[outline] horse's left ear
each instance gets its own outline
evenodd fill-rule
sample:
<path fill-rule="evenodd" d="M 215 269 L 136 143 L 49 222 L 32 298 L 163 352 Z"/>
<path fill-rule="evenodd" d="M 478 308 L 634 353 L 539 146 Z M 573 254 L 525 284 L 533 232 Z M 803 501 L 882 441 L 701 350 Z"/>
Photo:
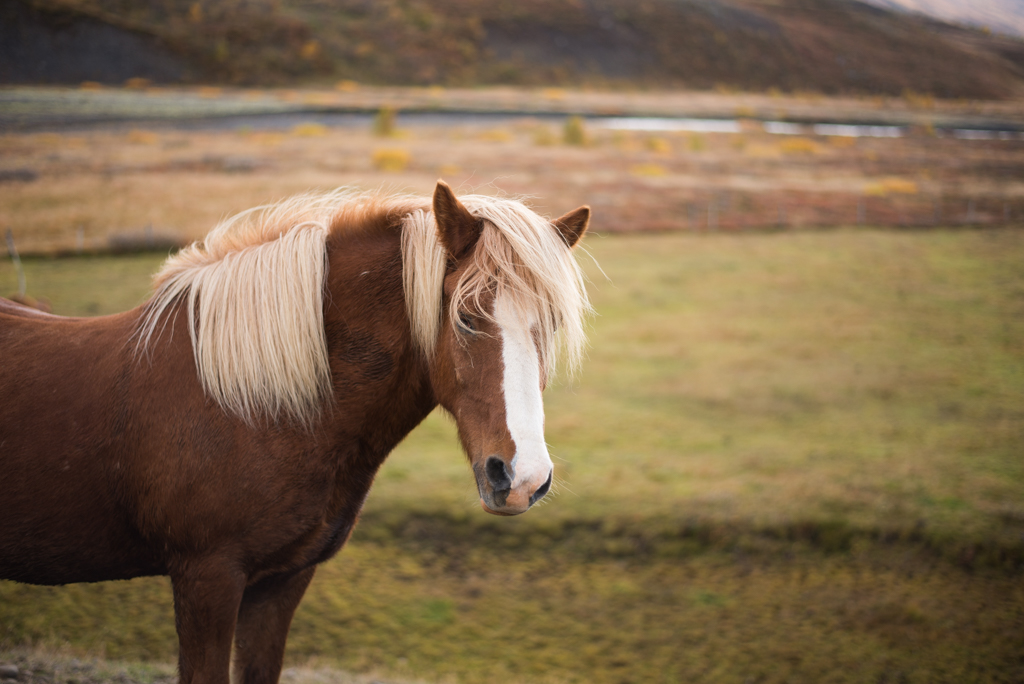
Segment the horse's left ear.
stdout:
<path fill-rule="evenodd" d="M 482 223 L 471 214 L 455 196 L 450 187 L 442 180 L 438 180 L 433 197 L 432 204 L 434 216 L 440 239 L 451 256 L 457 260 L 461 259 L 475 244 L 481 235 Z"/>
<path fill-rule="evenodd" d="M 585 205 L 566 214 L 552 222 L 559 233 L 570 249 L 576 245 L 587 229 L 590 217 L 590 207 Z"/>

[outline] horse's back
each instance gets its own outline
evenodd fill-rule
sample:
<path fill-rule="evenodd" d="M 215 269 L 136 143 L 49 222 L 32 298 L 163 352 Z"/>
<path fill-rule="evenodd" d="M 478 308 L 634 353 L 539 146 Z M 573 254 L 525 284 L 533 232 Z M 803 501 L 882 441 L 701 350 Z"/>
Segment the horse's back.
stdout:
<path fill-rule="evenodd" d="M 127 575 L 146 574 L 148 563 L 115 557 L 134 554 L 130 526 L 125 523 L 114 475 L 117 441 L 122 438 L 116 421 L 124 409 L 124 397 L 119 385 L 124 376 L 126 346 L 132 328 L 129 314 L 93 319 L 73 319 L 33 312 L 25 307 L 6 307 L 0 314 L 0 467 L 3 476 L 3 514 L 0 519 L 0 577 L 45 584 L 110 578 L 111 552 L 117 565 L 128 569 Z"/>
<path fill-rule="evenodd" d="M 59 317 L 35 308 L 16 302 L 12 300 L 0 297 L 0 314 L 31 318 L 46 318 L 50 319 Z"/>

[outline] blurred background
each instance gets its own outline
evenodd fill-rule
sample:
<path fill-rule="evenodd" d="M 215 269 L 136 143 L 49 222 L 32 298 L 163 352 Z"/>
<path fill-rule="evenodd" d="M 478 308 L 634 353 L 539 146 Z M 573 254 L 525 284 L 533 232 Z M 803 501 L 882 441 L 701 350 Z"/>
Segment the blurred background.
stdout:
<path fill-rule="evenodd" d="M 347 185 L 429 194 L 440 176 L 459 191 L 515 195 L 550 217 L 588 203 L 595 213 L 580 255 L 597 312 L 585 367 L 546 390 L 547 437 L 558 475 L 555 493 L 520 519 L 496 519 L 479 511 L 472 477 L 448 420 L 436 412 L 399 447 L 382 469 L 351 542 L 319 571 L 293 623 L 283 682 L 1024 682 L 1024 5 L 1018 0 L 490 0 L 9 0 L 0 7 L 0 225 L 7 249 L 0 264 L 0 293 L 75 317 L 101 315 L 138 307 L 166 253 L 203 236 L 224 216 L 298 192 Z M 0 581 L 0 663 L 16 664 L 20 682 L 171 682 L 176 642 L 168 581 L 153 579 L 44 589 Z"/>

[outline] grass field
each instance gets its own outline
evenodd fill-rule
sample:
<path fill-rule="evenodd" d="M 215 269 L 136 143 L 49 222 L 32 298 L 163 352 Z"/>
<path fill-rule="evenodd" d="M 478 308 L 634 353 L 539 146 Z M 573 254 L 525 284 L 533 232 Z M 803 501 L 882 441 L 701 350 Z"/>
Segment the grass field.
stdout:
<path fill-rule="evenodd" d="M 322 567 L 297 615 L 289 644 L 289 664 L 320 664 L 397 680 L 547 682 L 1013 682 L 1024 678 L 1024 230 L 885 231 L 865 229 L 747 234 L 588 236 L 586 246 L 608 279 L 585 257 L 597 311 L 589 356 L 581 375 L 547 390 L 547 433 L 559 482 L 555 496 L 520 519 L 496 519 L 479 512 L 472 478 L 448 420 L 435 413 L 395 451 L 379 475 L 352 543 Z M 170 660 L 176 652 L 169 589 L 163 578 L 55 589 L 0 583 L 0 644 L 69 644 L 72 651 L 122 659 Z M 26 261 L 30 294 L 49 297 L 58 313 L 91 316 L 141 302 L 158 259 L 148 256 Z M 0 264 L 0 294 L 15 290 L 13 269 Z"/>

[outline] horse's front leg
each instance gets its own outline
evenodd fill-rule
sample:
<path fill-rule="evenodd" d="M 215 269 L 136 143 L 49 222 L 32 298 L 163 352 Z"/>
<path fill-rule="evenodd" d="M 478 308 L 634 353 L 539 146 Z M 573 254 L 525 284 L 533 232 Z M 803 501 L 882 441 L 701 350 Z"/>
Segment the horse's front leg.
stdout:
<path fill-rule="evenodd" d="M 182 561 L 171 571 L 176 627 L 179 639 L 179 664 L 180 684 L 230 684 L 230 670 L 231 650 L 238 612 L 245 587 L 245 576 L 235 565 L 219 558 Z"/>
<path fill-rule="evenodd" d="M 242 601 L 238 616 L 235 641 L 235 679 L 237 684 L 276 684 L 280 674 L 287 636 L 294 613 L 315 572 L 315 566 L 293 575 L 269 578 L 246 589 Z"/>

